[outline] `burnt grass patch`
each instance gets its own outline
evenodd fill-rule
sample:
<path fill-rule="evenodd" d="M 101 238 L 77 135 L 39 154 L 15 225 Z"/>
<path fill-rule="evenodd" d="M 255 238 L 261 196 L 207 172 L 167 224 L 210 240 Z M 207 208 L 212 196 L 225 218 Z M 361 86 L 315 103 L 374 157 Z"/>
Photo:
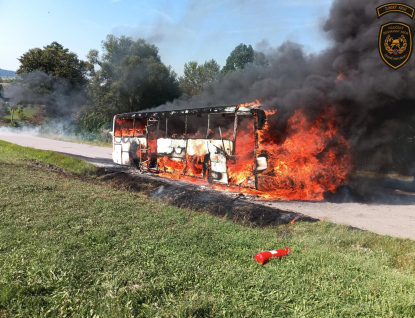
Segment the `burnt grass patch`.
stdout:
<path fill-rule="evenodd" d="M 100 168 L 97 172 L 97 179 L 104 181 L 112 187 L 117 189 L 140 193 L 149 198 L 160 200 L 174 206 L 181 208 L 187 208 L 199 212 L 207 213 L 241 223 L 253 226 L 271 226 L 285 224 L 292 222 L 315 222 L 319 220 L 301 214 L 270 207 L 255 202 L 253 197 L 232 193 L 225 193 L 215 190 L 184 182 L 166 179 L 148 173 L 140 174 L 131 169 L 115 170 L 104 168 Z"/>
<path fill-rule="evenodd" d="M 72 173 L 60 167 L 50 164 L 44 163 L 38 160 L 34 159 L 24 159 L 28 166 L 34 168 L 39 168 L 46 171 L 60 173 L 58 174 L 69 176 L 73 175 Z"/>
<path fill-rule="evenodd" d="M 102 182 L 114 189 L 125 191 L 134 192 L 142 196 L 162 201 L 174 206 L 181 208 L 187 208 L 198 212 L 207 213 L 239 223 L 250 226 L 258 226 L 263 227 L 280 225 L 295 222 L 317 222 L 317 219 L 306 216 L 302 214 L 270 207 L 255 202 L 253 197 L 235 193 L 224 193 L 219 191 L 180 181 L 166 179 L 150 173 L 146 173 L 140 174 L 134 169 L 122 167 L 106 168 L 97 168 L 95 174 L 87 177 L 50 164 L 46 164 L 34 159 L 26 159 L 26 164 L 32 168 L 45 170 L 59 175 L 68 178 L 80 180 L 92 183 Z"/>
<path fill-rule="evenodd" d="M 258 226 L 263 227 L 280 225 L 295 222 L 316 222 L 319 220 L 302 214 L 283 210 L 271 207 L 255 202 L 253 197 L 235 193 L 225 193 L 212 189 L 184 182 L 167 179 L 148 173 L 140 174 L 134 169 L 122 167 L 106 168 L 98 168 L 95 174 L 87 177 L 67 171 L 67 170 L 50 164 L 46 164 L 37 160 L 29 159 L 25 161 L 29 167 L 45 170 L 68 178 L 80 180 L 93 183 L 102 182 L 114 189 L 138 193 L 139 195 L 153 199 L 159 200 L 180 208 L 187 208 L 198 212 L 207 213 L 239 223 L 250 226 Z"/>

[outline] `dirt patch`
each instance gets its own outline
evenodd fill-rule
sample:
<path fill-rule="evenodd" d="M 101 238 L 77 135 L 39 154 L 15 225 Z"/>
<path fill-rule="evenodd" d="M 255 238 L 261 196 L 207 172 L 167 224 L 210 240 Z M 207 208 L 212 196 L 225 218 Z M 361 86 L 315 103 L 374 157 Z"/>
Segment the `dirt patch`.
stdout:
<path fill-rule="evenodd" d="M 67 176 L 73 175 L 73 174 L 62 168 L 49 164 L 44 163 L 34 159 L 25 159 L 23 160 L 27 163 L 29 167 L 42 169 L 47 171 L 54 172 Z"/>

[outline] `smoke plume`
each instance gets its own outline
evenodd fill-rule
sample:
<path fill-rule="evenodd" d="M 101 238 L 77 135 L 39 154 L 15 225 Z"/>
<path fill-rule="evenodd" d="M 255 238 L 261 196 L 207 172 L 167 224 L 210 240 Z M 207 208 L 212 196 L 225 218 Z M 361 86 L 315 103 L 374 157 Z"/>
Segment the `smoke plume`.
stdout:
<path fill-rule="evenodd" d="M 45 105 L 48 115 L 55 117 L 68 117 L 79 109 L 86 101 L 86 97 L 85 90 L 81 88 L 75 88 L 66 79 L 50 76 L 40 71 L 35 71 L 28 73 L 22 74 L 19 80 L 13 82 L 4 88 L 3 96 L 5 101 L 15 105 L 24 104 L 34 104 Z"/>
<path fill-rule="evenodd" d="M 329 15 L 321 28 L 331 40 L 332 46 L 318 54 L 307 55 L 299 44 L 285 41 L 280 47 L 266 50 L 270 66 L 263 68 L 248 67 L 240 72 L 235 72 L 226 76 L 217 84 L 206 84 L 203 95 L 187 100 L 177 100 L 158 109 L 178 109 L 239 104 L 259 99 L 266 109 L 278 109 L 275 117 L 269 118 L 272 131 L 280 140 L 284 140 L 286 121 L 296 109 L 301 109 L 309 116 L 316 116 L 328 105 L 336 106 L 337 115 L 341 122 L 343 132 L 349 140 L 356 158 L 370 152 L 373 165 L 378 167 L 390 163 L 391 150 L 384 145 L 393 140 L 401 131 L 406 119 L 415 115 L 415 58 L 413 57 L 402 67 L 396 70 L 386 65 L 380 56 L 378 46 L 380 27 L 387 22 L 403 22 L 412 26 L 415 22 L 406 15 L 392 12 L 377 19 L 376 7 L 389 2 L 384 0 L 334 0 Z M 414 1 L 401 1 L 409 5 L 415 5 Z"/>

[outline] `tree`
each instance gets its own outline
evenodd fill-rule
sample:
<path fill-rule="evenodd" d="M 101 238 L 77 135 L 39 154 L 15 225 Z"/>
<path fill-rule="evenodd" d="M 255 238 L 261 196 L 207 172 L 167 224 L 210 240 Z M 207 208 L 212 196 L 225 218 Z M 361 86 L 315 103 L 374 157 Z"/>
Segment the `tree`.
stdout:
<path fill-rule="evenodd" d="M 142 38 L 135 41 L 129 37 L 122 36 L 118 38 L 113 35 L 108 35 L 106 40 L 102 46 L 103 52 L 100 57 L 98 50 L 91 50 L 88 55 L 89 62 L 100 67 L 98 70 L 94 70 L 91 74 L 92 81 L 89 86 L 89 92 L 96 106 L 95 110 L 105 113 L 109 117 L 116 113 L 136 111 L 142 109 L 151 108 L 160 105 L 179 97 L 181 93 L 179 87 L 176 77 L 176 73 L 162 63 L 158 54 L 158 47 L 147 43 Z"/>
<path fill-rule="evenodd" d="M 269 62 L 266 57 L 264 53 L 263 52 L 255 51 L 254 50 L 255 57 L 254 55 L 254 60 L 253 65 L 256 67 L 265 67 L 269 66 Z"/>
<path fill-rule="evenodd" d="M 21 64 L 16 73 L 20 75 L 20 79 L 8 86 L 5 95 L 13 102 L 17 104 L 29 103 L 46 105 L 46 112 L 49 116 L 56 117 L 69 115 L 77 110 L 81 104 L 85 103 L 85 89 L 92 66 L 89 62 L 79 60 L 76 54 L 71 52 L 55 41 L 50 44 L 46 46 L 42 49 L 38 48 L 31 49 L 18 59 Z"/>
<path fill-rule="evenodd" d="M 251 45 L 247 46 L 242 43 L 235 47 L 235 48 L 230 54 L 226 61 L 226 63 L 222 70 L 222 73 L 225 74 L 232 71 L 240 70 L 245 68 L 247 64 L 252 64 L 255 66 L 267 66 L 268 62 L 265 57 L 265 55 L 261 52 L 254 51 Z"/>
<path fill-rule="evenodd" d="M 192 61 L 184 65 L 184 76 L 179 78 L 180 87 L 182 91 L 190 96 L 199 95 L 202 93 L 204 84 L 217 80 L 220 73 L 220 67 L 218 63 L 213 59 L 209 61 L 206 61 L 203 65 L 198 65 L 197 61 Z"/>
<path fill-rule="evenodd" d="M 51 44 L 44 47 L 44 49 L 35 48 L 30 50 L 18 59 L 21 64 L 16 73 L 18 74 L 29 73 L 36 71 L 41 71 L 48 75 L 56 78 L 65 80 L 74 87 L 80 87 L 86 84 L 88 80 L 87 77 L 92 66 L 90 63 L 79 60 L 76 54 L 71 52 L 60 44 L 56 42 L 52 42 Z"/>
<path fill-rule="evenodd" d="M 18 111 L 18 106 L 13 104 L 12 105 L 11 104 L 9 108 L 10 110 L 11 120 L 11 124 L 14 124 L 14 114 L 17 109 Z"/>

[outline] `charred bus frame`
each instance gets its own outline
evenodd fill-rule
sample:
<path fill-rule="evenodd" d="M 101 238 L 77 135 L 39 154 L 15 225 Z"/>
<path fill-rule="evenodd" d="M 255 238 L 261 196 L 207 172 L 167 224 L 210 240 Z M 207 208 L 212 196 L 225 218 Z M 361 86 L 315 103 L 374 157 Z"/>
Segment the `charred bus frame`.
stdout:
<path fill-rule="evenodd" d="M 211 182 L 225 184 L 235 184 L 229 177 L 228 170 L 231 165 L 237 162 L 240 149 L 236 149 L 237 138 L 241 138 L 239 132 L 241 125 L 248 128 L 254 139 L 252 154 L 252 176 L 244 181 L 244 185 L 258 189 L 257 174 L 267 169 L 267 163 L 266 156 L 257 153 L 258 141 L 257 131 L 262 129 L 265 123 L 266 115 L 259 105 L 253 106 L 226 106 L 169 111 L 145 112 L 135 112 L 115 115 L 113 122 L 113 161 L 117 164 L 136 167 L 142 171 L 146 171 L 174 173 L 192 177 L 207 179 Z"/>

